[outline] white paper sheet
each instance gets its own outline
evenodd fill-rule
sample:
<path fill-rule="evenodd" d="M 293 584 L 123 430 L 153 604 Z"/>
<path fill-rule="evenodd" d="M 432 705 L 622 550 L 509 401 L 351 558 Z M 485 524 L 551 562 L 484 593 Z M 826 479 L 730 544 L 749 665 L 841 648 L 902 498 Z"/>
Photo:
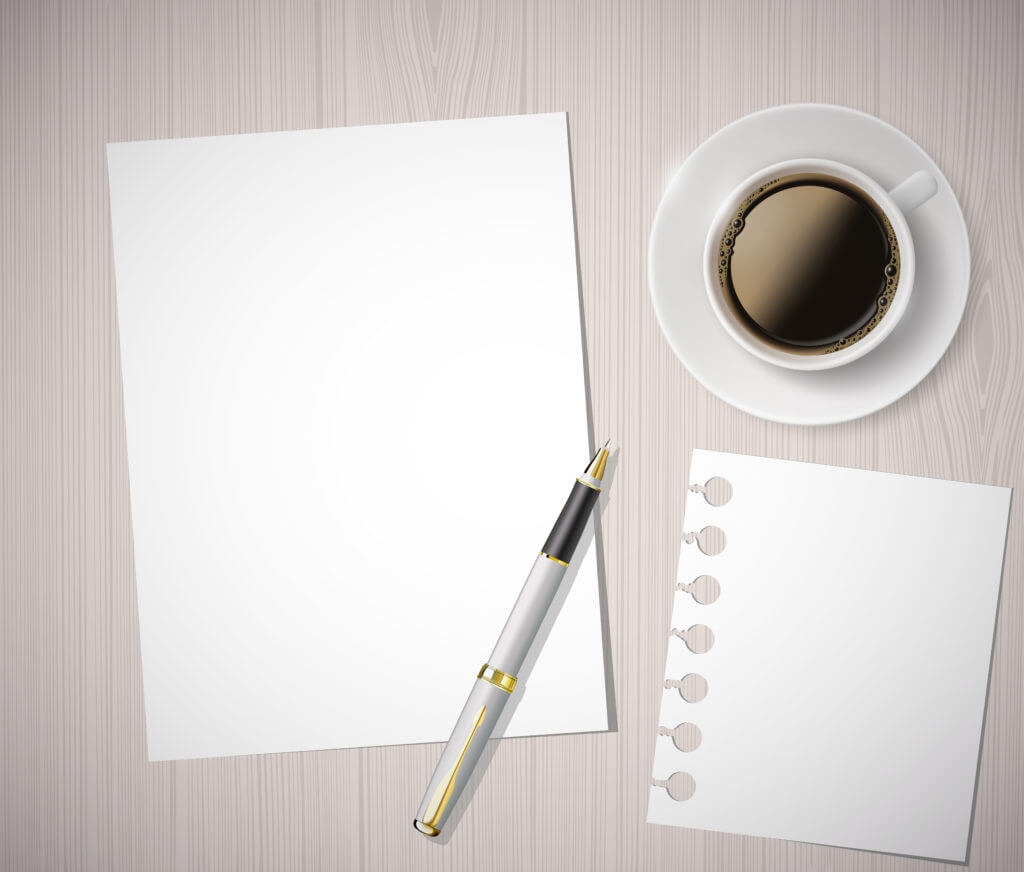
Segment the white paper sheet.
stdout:
<path fill-rule="evenodd" d="M 108 151 L 149 752 L 152 760 L 445 740 L 577 473 L 589 458 L 567 126 L 564 113 L 502 118 L 115 144 Z M 608 725 L 596 561 L 591 547 L 506 735 L 605 730 Z"/>
<path fill-rule="evenodd" d="M 726 549 L 716 556 L 703 554 L 698 542 L 682 545 L 678 581 L 687 584 L 705 573 L 719 581 L 720 597 L 702 606 L 686 590 L 675 593 L 672 628 L 704 624 L 716 639 L 707 653 L 693 654 L 681 638 L 669 637 L 665 678 L 671 682 L 694 672 L 707 680 L 707 694 L 702 701 L 688 703 L 674 686 L 664 688 L 659 727 L 696 724 L 702 737 L 695 750 L 679 751 L 671 736 L 657 736 L 652 778 L 665 781 L 678 770 L 692 776 L 696 791 L 680 803 L 663 787 L 651 786 L 648 821 L 652 822 L 961 861 L 967 851 L 1010 498 L 1010 489 L 694 450 L 689 482 L 700 486 L 716 475 L 732 483 L 731 501 L 715 508 L 700 493 L 687 493 L 685 531 L 696 532 L 711 524 L 726 532 Z"/>

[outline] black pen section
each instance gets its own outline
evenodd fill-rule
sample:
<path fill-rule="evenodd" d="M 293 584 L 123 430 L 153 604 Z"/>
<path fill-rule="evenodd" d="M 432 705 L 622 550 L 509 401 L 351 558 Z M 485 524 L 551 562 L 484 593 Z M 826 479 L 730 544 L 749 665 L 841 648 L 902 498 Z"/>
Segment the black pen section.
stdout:
<path fill-rule="evenodd" d="M 582 536 L 592 509 L 599 496 L 599 491 L 577 480 L 542 549 L 543 552 L 566 563 L 570 562 L 573 554 Z"/>

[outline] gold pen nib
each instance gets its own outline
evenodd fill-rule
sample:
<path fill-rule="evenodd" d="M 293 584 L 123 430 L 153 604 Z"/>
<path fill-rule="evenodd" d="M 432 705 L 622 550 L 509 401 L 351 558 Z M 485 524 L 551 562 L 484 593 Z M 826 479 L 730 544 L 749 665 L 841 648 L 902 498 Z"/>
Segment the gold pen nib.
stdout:
<path fill-rule="evenodd" d="M 598 451 L 586 469 L 584 474 L 599 481 L 602 480 L 605 471 L 608 458 L 613 447 L 609 438 Z"/>

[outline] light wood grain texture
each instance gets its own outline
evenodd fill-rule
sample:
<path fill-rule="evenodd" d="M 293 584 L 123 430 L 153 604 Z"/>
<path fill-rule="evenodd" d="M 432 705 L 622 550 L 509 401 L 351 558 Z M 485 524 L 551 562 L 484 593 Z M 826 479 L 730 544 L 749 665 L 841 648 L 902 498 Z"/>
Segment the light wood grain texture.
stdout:
<path fill-rule="evenodd" d="M 0 868 L 7 870 L 507 870 L 939 870 L 949 866 L 907 858 L 644 824 L 679 535 L 689 452 L 695 446 L 1024 487 L 1024 248 L 1024 13 L 1018 0 L 829 0 L 599 2 L 407 0 L 4 0 L 0 5 L 0 666 Z M 415 835 L 409 822 L 440 748 L 434 745 L 147 764 L 104 146 L 108 141 L 558 110 L 570 115 L 595 429 L 623 446 L 613 498 L 605 517 L 607 585 L 619 730 L 608 734 L 504 741 L 447 845 Z M 962 202 L 972 242 L 973 278 L 965 320 L 948 354 L 922 386 L 890 408 L 859 422 L 817 429 L 768 424 L 733 409 L 697 386 L 663 342 L 650 307 L 645 273 L 647 234 L 664 185 L 675 167 L 709 134 L 748 111 L 792 101 L 836 102 L 874 113 L 907 132 L 937 159 Z M 1012 512 L 969 868 L 1002 872 L 1024 868 L 1022 523 Z"/>

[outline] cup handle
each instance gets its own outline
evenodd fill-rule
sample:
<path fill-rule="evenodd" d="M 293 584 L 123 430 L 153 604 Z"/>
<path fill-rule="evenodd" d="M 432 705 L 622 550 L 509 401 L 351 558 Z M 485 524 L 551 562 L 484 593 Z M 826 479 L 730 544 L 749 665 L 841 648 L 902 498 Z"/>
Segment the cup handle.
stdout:
<path fill-rule="evenodd" d="M 931 174 L 923 170 L 919 170 L 910 176 L 890 191 L 889 195 L 905 215 L 922 205 L 932 197 L 938 190 L 937 182 Z"/>

